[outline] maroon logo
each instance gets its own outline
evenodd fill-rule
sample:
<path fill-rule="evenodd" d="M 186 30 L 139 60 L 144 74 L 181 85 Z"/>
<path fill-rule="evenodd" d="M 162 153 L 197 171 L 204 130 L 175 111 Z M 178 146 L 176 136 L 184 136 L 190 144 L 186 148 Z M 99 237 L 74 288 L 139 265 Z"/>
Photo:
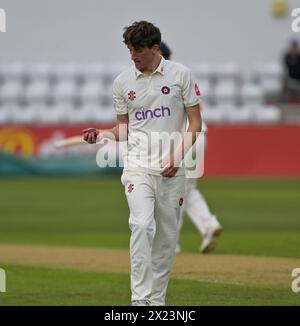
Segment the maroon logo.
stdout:
<path fill-rule="evenodd" d="M 200 96 L 201 94 L 197 84 L 195 82 L 195 91 L 197 96 Z"/>
<path fill-rule="evenodd" d="M 131 101 L 135 101 L 134 100 L 136 97 L 136 92 L 134 90 L 130 90 L 130 92 L 128 94 L 128 99 L 130 99 Z"/>
<path fill-rule="evenodd" d="M 182 206 L 183 204 L 183 200 L 182 196 L 179 200 L 179 206 Z"/>
<path fill-rule="evenodd" d="M 170 88 L 166 86 L 164 86 L 161 88 L 161 92 L 165 95 L 169 94 L 170 92 Z"/>
<path fill-rule="evenodd" d="M 133 185 L 132 183 L 128 185 L 128 192 L 131 193 L 134 189 L 134 183 Z"/>

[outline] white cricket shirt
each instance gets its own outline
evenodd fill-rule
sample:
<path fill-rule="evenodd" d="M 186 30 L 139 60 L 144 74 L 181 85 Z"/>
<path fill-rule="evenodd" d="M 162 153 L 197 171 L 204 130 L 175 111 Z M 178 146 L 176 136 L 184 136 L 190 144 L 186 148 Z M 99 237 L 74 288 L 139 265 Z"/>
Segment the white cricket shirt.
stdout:
<path fill-rule="evenodd" d="M 200 103 L 200 93 L 189 69 L 181 64 L 166 60 L 161 57 L 161 62 L 155 71 L 150 75 L 143 74 L 133 66 L 119 75 L 115 80 L 113 86 L 113 94 L 114 106 L 118 115 L 129 114 L 127 150 L 123 153 L 124 169 L 128 171 L 139 171 L 151 174 L 158 175 L 163 170 L 162 163 L 168 155 L 176 150 L 182 141 L 183 133 L 186 129 L 186 123 L 187 119 L 185 107 L 190 107 Z M 173 146 L 169 145 L 165 146 L 165 141 L 168 135 L 173 138 Z M 178 176 L 184 174 L 184 169 L 180 168 L 177 173 Z"/>

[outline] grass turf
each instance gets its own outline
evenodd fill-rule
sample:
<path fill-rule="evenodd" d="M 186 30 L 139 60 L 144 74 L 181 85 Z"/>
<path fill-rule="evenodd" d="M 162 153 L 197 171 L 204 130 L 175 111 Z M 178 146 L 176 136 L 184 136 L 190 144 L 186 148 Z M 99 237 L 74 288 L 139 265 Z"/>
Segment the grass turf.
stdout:
<path fill-rule="evenodd" d="M 113 306 L 130 305 L 129 282 L 129 274 L 124 274 L 106 273 L 82 272 L 70 270 L 5 265 L 2 267 L 6 270 L 7 278 L 7 293 L 0 293 L 0 305 L 4 306 L 13 305 L 23 306 L 46 305 L 88 305 Z M 269 287 L 217 283 L 187 280 L 171 279 L 169 285 L 167 300 L 167 305 L 205 306 L 218 305 L 222 306 L 279 305 L 299 305 L 299 296 L 291 291 L 290 288 L 284 289 Z"/>
<path fill-rule="evenodd" d="M 102 177 L 100 178 L 1 178 L 0 183 L 0 243 L 11 243 L 89 246 L 119 248 L 127 248 L 129 243 L 128 210 L 123 188 L 117 177 Z M 300 209 L 300 179 L 243 179 L 204 179 L 199 185 L 212 210 L 219 218 L 225 230 L 215 253 L 261 255 L 299 257 L 300 249 L 300 220 L 298 216 Z M 130 304 L 129 283 L 129 275 L 123 274 L 84 272 L 57 269 L 8 265 L 0 266 L 7 271 L 7 293 L 0 293 L 0 305 L 126 305 Z M 171 279 L 167 299 L 167 305 L 299 305 L 299 296 L 287 288 L 280 288 Z M 201 239 L 189 220 L 185 219 L 181 237 L 182 248 L 187 251 L 197 251 Z"/>
<path fill-rule="evenodd" d="M 128 210 L 123 188 L 118 177 L 103 177 L 99 178 L 1 178 L 0 231 L 0 243 L 15 243 L 90 246 L 120 248 L 128 247 L 130 233 L 128 227 Z M 224 233 L 220 239 L 220 244 L 217 249 L 216 253 L 244 254 L 295 257 L 299 257 L 300 251 L 300 221 L 299 217 L 300 205 L 300 179 L 204 179 L 199 185 L 212 210 L 219 218 L 224 228 Z M 186 217 L 181 236 L 182 248 L 187 251 L 197 251 L 201 240 L 199 235 L 190 221 Z"/>

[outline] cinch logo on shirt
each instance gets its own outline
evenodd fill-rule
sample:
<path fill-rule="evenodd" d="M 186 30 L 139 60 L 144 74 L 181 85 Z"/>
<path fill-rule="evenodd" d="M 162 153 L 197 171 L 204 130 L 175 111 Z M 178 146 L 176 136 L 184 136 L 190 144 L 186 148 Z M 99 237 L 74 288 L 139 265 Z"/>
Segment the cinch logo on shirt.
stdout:
<path fill-rule="evenodd" d="M 155 118 L 165 117 L 166 116 L 170 116 L 170 109 L 167 107 L 165 107 L 161 106 L 160 108 L 156 108 L 152 110 L 151 109 L 145 110 L 142 108 L 138 110 L 135 114 L 135 118 L 140 121 L 143 120 Z"/>

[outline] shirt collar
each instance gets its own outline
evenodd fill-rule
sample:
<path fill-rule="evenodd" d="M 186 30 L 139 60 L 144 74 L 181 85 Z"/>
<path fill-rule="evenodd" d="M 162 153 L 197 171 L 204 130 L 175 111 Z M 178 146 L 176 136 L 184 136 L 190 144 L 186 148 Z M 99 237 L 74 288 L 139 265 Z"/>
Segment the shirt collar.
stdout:
<path fill-rule="evenodd" d="M 164 75 L 164 68 L 165 64 L 165 60 L 161 55 L 161 59 L 160 63 L 156 69 L 151 75 L 153 75 L 157 73 L 162 74 L 160 75 Z M 137 80 L 139 76 L 144 75 L 145 75 L 145 74 L 141 72 L 141 71 L 136 68 L 135 69 L 135 76 Z"/>

